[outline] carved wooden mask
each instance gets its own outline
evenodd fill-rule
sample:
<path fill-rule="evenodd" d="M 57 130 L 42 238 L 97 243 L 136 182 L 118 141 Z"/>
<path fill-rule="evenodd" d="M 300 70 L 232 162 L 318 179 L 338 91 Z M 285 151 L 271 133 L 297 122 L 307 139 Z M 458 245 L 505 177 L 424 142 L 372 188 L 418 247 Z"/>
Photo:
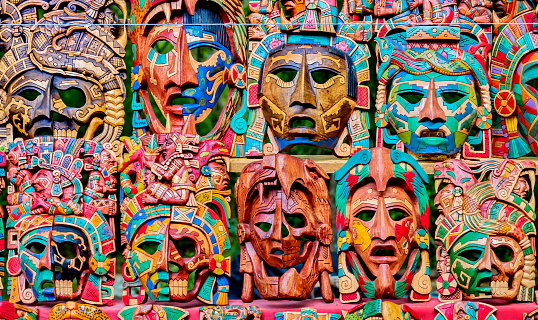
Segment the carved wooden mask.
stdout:
<path fill-rule="evenodd" d="M 144 111 L 149 117 L 149 125 L 153 133 L 182 132 L 187 116 L 193 115 L 197 124 L 206 120 L 212 121 L 213 129 L 208 135 L 222 134 L 230 125 L 230 120 L 239 102 L 239 91 L 246 83 L 246 74 L 243 64 L 246 47 L 246 34 L 242 23 L 244 19 L 240 5 L 233 3 L 228 5 L 220 1 L 143 1 L 133 0 L 132 4 L 136 22 L 142 24 L 135 27 L 131 35 L 136 54 L 133 72 L 134 80 L 135 99 L 143 103 Z M 230 97 L 222 106 L 216 107 L 227 85 L 231 89 L 229 93 Z M 232 27 L 223 24 L 228 22 L 240 23 Z"/>
<path fill-rule="evenodd" d="M 425 186 L 428 180 L 427 176 L 417 163 L 408 155 L 398 151 L 384 148 L 374 148 L 356 153 L 334 176 L 337 183 L 337 215 L 339 238 L 340 297 L 342 302 L 354 302 L 360 299 L 359 290 L 369 298 L 400 298 L 411 288 L 410 300 L 429 301 L 430 287 L 429 283 L 428 236 L 429 217 L 428 198 Z M 406 261 L 408 266 L 399 281 L 395 277 Z"/>
<path fill-rule="evenodd" d="M 493 306 L 485 303 L 478 302 L 464 301 L 459 301 L 457 302 L 449 302 L 440 304 L 434 307 L 438 313 L 434 319 L 435 320 L 457 320 L 461 319 L 478 320 L 482 319 L 485 320 L 496 320 L 495 313 L 498 309 Z"/>
<path fill-rule="evenodd" d="M 13 165 L 7 174 L 10 183 L 7 208 L 9 215 L 8 224 L 9 273 L 12 285 L 10 301 L 28 303 L 36 301 L 75 300 L 80 299 L 91 304 L 111 304 L 114 294 L 115 259 L 108 256 L 115 251 L 113 230 L 108 221 L 116 213 L 116 202 L 114 196 L 116 189 L 116 181 L 113 175 L 117 170 L 117 162 L 109 144 L 102 145 L 91 141 L 67 138 L 57 139 L 43 137 L 12 143 L 8 157 Z"/>
<path fill-rule="evenodd" d="M 51 308 L 48 319 L 49 320 L 110 320 L 110 317 L 102 310 L 98 307 L 93 305 L 85 304 L 80 304 L 73 301 L 69 301 L 69 302 L 58 304 Z"/>
<path fill-rule="evenodd" d="M 525 155 L 531 151 L 538 155 L 538 133 L 536 125 L 536 120 L 538 116 L 538 99 L 537 70 L 538 46 L 535 41 L 538 37 L 534 24 L 535 18 L 535 12 L 527 12 L 518 18 L 522 23 L 510 24 L 508 28 L 501 30 L 493 48 L 490 70 L 492 87 L 495 94 L 493 105 L 500 117 L 499 131 L 503 132 L 494 145 L 494 154 L 502 157 L 517 158 Z"/>
<path fill-rule="evenodd" d="M 317 282 L 321 281 L 322 295 L 325 301 L 332 301 L 332 294 L 328 280 L 328 275 L 332 270 L 329 246 L 332 239 L 330 205 L 326 182 L 328 178 L 325 172 L 312 161 L 300 159 L 284 154 L 265 156 L 262 161 L 254 162 L 245 167 L 236 185 L 236 194 L 239 216 L 238 235 L 241 246 L 241 264 L 240 271 L 244 274 L 243 301 L 252 301 L 254 285 L 264 299 L 307 299 Z M 269 276 L 267 271 L 276 268 L 285 270 L 281 276 Z M 304 264 L 298 271 L 293 266 Z"/>
<path fill-rule="evenodd" d="M 421 318 L 406 304 L 397 304 L 393 302 L 378 299 L 359 304 L 349 311 L 343 311 L 344 316 L 344 320 L 367 320 L 371 319 L 390 320 L 399 320 L 403 319 L 410 320 L 417 320 Z"/>
<path fill-rule="evenodd" d="M 3 35 L 0 44 L 6 52 L 0 60 L 0 86 L 5 92 L 0 100 L 1 109 L 0 124 L 13 127 L 14 137 L 31 138 L 42 135 L 52 135 L 56 137 L 64 137 L 92 139 L 101 142 L 114 142 L 120 136 L 124 120 L 123 101 L 125 93 L 124 81 L 125 77 L 124 50 L 128 37 L 123 27 L 111 24 L 121 23 L 121 19 L 109 8 L 115 4 L 125 17 L 127 13 L 126 5 L 123 0 L 97 2 L 85 1 L 59 1 L 57 5 L 44 8 L 41 4 L 24 1 L 2 7 L 2 26 L 0 31 Z M 11 142 L 10 127 L 2 138 Z M 37 19 L 39 10 L 48 10 L 42 18 Z M 8 21 L 19 26 L 13 28 Z"/>
<path fill-rule="evenodd" d="M 130 320 L 134 319 L 141 320 L 181 320 L 186 318 L 189 316 L 189 312 L 183 309 L 177 307 L 157 305 L 147 304 L 142 305 L 132 306 L 123 308 L 118 314 L 118 318 L 122 320 Z"/>
<path fill-rule="evenodd" d="M 227 221 L 230 211 L 228 204 L 229 190 L 225 190 L 229 180 L 225 161 L 229 156 L 229 152 L 220 141 L 204 140 L 200 147 L 199 135 L 172 133 L 143 137 L 139 140 L 129 140 L 127 144 L 129 151 L 123 163 L 121 184 L 127 196 L 122 206 L 122 219 L 121 230 L 127 242 L 126 261 L 124 268 L 124 277 L 127 282 L 127 288 L 124 292 L 124 302 L 129 305 L 145 302 L 146 294 L 154 301 L 190 301 L 196 298 L 207 303 L 226 304 L 230 266 L 230 259 L 223 256 L 225 250 L 230 248 L 227 226 Z M 140 293 L 134 294 L 130 291 L 134 287 L 140 287 Z M 136 172 L 136 178 L 133 182 L 129 176 Z"/>
<path fill-rule="evenodd" d="M 300 143 L 311 144 L 326 148 L 333 146 L 346 127 L 347 121 L 355 107 L 357 81 L 354 68 L 346 54 L 337 49 L 326 46 L 302 44 L 288 44 L 271 52 L 264 65 L 259 84 L 259 95 L 260 105 L 269 127 L 281 149 Z"/>
<path fill-rule="evenodd" d="M 438 192 L 435 201 L 441 213 L 437 221 L 436 239 L 439 244 L 437 253 L 439 277 L 438 286 L 441 301 L 462 299 L 462 295 L 470 299 L 491 298 L 524 301 L 533 301 L 534 296 L 535 260 L 535 251 L 533 243 L 536 232 L 533 222 L 535 218 L 533 192 L 536 166 L 533 162 L 527 161 L 516 162 L 512 160 L 490 160 L 479 162 L 448 160 L 435 166 L 436 188 Z"/>

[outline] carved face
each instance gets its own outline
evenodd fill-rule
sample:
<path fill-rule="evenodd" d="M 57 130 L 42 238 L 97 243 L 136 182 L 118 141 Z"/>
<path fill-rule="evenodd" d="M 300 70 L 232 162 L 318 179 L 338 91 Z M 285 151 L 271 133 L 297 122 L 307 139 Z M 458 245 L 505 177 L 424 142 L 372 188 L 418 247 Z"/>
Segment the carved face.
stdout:
<path fill-rule="evenodd" d="M 409 150 L 415 153 L 432 153 L 453 154 L 459 151 L 473 127 L 477 118 L 478 96 L 475 87 L 475 81 L 471 75 L 449 76 L 433 72 L 422 75 L 413 75 L 403 71 L 394 77 L 388 100 L 388 115 L 390 123 L 400 138 Z"/>
<path fill-rule="evenodd" d="M 28 233 L 21 238 L 19 252 L 21 267 L 38 301 L 49 301 L 65 299 L 75 299 L 79 296 L 84 283 L 83 273 L 89 269 L 89 260 L 92 254 L 90 249 L 89 242 L 84 233 L 79 229 L 64 225 L 58 225 L 53 227 L 42 227 Z"/>
<path fill-rule="evenodd" d="M 209 162 L 207 166 L 209 169 L 210 180 L 212 187 L 218 190 L 222 191 L 228 188 L 229 181 L 229 177 L 227 169 L 225 164 L 218 162 Z"/>
<path fill-rule="evenodd" d="M 214 27 L 214 32 L 210 31 L 212 27 L 204 27 L 196 24 L 200 22 L 218 24 L 223 22 L 219 15 L 207 9 L 198 8 L 193 17 L 187 13 L 174 16 L 169 22 L 164 18 L 156 22 L 156 25 L 150 28 L 145 38 L 140 41 L 139 50 L 139 58 L 147 87 L 158 109 L 162 116 L 155 113 L 149 104 L 146 106 L 152 122 L 163 118 L 170 123 L 166 124 L 161 122 L 162 126 L 170 125 L 171 129 L 179 129 L 183 124 L 183 115 L 194 114 L 197 123 L 202 122 L 210 113 L 217 103 L 226 86 L 230 68 L 234 62 L 234 58 L 231 52 L 230 41 L 224 27 Z M 155 122 L 150 125 L 156 127 Z"/>
<path fill-rule="evenodd" d="M 418 226 L 418 215 L 413 201 L 401 186 L 389 184 L 384 192 L 378 191 L 374 182 L 370 182 L 358 189 L 352 196 L 351 205 L 350 229 L 355 249 L 370 271 L 377 277 L 383 275 L 387 276 L 386 272 L 390 271 L 390 275 L 395 275 L 401 268 L 410 252 L 411 243 L 410 242 Z"/>
<path fill-rule="evenodd" d="M 10 116 L 10 120 L 18 133 L 24 138 L 30 138 L 41 135 L 53 135 L 59 137 L 77 137 L 80 127 L 89 123 L 92 118 L 100 115 L 104 100 L 104 94 L 98 85 L 83 79 L 53 75 L 35 69 L 24 72 L 9 85 L 6 109 Z"/>
<path fill-rule="evenodd" d="M 288 198 L 280 189 L 267 189 L 265 194 L 261 198 L 257 196 L 253 198 L 252 209 L 251 230 L 253 230 L 252 241 L 254 248 L 258 254 L 268 265 L 279 268 L 287 268 L 305 262 L 311 253 L 316 234 L 314 229 L 315 223 L 313 218 L 314 212 L 306 194 L 302 190 L 292 189 Z"/>
<path fill-rule="evenodd" d="M 471 298 L 495 298 L 512 299 L 516 297 L 523 276 L 524 256 L 521 248 L 517 241 L 512 238 L 505 236 L 489 236 L 481 233 L 473 232 L 469 232 L 456 241 L 449 251 L 451 270 L 459 286 L 465 295 Z"/>
<path fill-rule="evenodd" d="M 538 60 L 538 52 L 532 52 L 523 58 L 516 71 L 515 82 L 519 82 L 519 84 L 514 86 L 517 103 L 520 108 L 519 119 L 526 130 L 529 137 L 528 140 L 534 143 L 538 136 L 538 125 L 537 127 L 536 122 L 538 111 Z"/>
<path fill-rule="evenodd" d="M 260 105 L 268 124 L 281 148 L 297 143 L 312 144 L 326 148 L 332 148 L 345 127 L 348 119 L 355 106 L 354 95 L 348 91 L 348 77 L 347 63 L 343 53 L 340 55 L 330 51 L 329 47 L 314 45 L 294 45 L 289 45 L 269 56 L 265 62 L 260 80 Z"/>
<path fill-rule="evenodd" d="M 212 253 L 210 241 L 205 233 L 189 224 L 170 222 L 170 218 L 158 218 L 149 221 L 139 228 L 131 242 L 132 251 L 128 257 L 128 262 L 134 274 L 138 276 L 146 289 L 151 299 L 157 301 L 190 301 L 197 295 L 208 276 L 209 268 L 209 258 Z M 190 276 L 193 281 L 189 284 Z"/>

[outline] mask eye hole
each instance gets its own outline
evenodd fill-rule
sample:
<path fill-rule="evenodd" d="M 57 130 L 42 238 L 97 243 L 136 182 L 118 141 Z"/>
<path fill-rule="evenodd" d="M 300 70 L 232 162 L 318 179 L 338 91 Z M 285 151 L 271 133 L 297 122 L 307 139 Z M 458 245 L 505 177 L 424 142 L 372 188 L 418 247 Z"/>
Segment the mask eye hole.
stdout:
<path fill-rule="evenodd" d="M 298 71 L 293 69 L 287 68 L 280 68 L 272 72 L 275 75 L 280 79 L 285 82 L 289 82 L 294 80 L 298 72 Z"/>
<path fill-rule="evenodd" d="M 201 63 L 206 61 L 218 51 L 220 51 L 218 49 L 208 46 L 201 46 L 190 49 L 191 54 L 194 60 Z"/>
<path fill-rule="evenodd" d="M 40 92 L 34 89 L 26 89 L 19 93 L 18 95 L 29 101 L 33 101 L 37 99 L 41 94 Z"/>
<path fill-rule="evenodd" d="M 157 53 L 162 54 L 166 54 L 173 50 L 174 49 L 174 45 L 170 42 L 168 40 L 160 39 L 162 40 L 157 40 L 153 45 L 152 47 Z"/>
<path fill-rule="evenodd" d="M 81 89 L 73 87 L 72 87 L 65 90 L 58 89 L 58 93 L 62 101 L 69 107 L 75 108 L 79 108 L 83 107 L 86 103 L 86 97 L 84 93 Z"/>
<path fill-rule="evenodd" d="M 535 79 L 531 79 L 524 83 L 527 85 L 527 86 L 532 88 L 534 92 L 534 93 L 538 92 L 538 78 L 533 78 Z"/>
<path fill-rule="evenodd" d="M 336 72 L 328 70 L 315 70 L 317 71 L 312 71 L 311 74 L 313 81 L 317 83 L 318 84 L 324 84 L 332 78 L 336 76 L 337 74 Z"/>
<path fill-rule="evenodd" d="M 30 251 L 35 254 L 40 254 L 44 251 L 46 247 L 44 244 L 37 242 L 32 242 L 26 245 L 26 249 Z"/>
<path fill-rule="evenodd" d="M 469 261 L 474 262 L 478 261 L 482 256 L 482 251 L 474 249 L 469 249 L 459 253 L 459 256 L 464 258 Z"/>
<path fill-rule="evenodd" d="M 268 232 L 271 228 L 272 225 L 270 223 L 264 222 L 259 222 L 254 225 L 264 232 Z"/>
<path fill-rule="evenodd" d="M 58 243 L 57 245 L 59 253 L 61 256 L 67 259 L 72 259 L 76 257 L 77 255 L 77 249 L 73 243 L 65 242 L 61 243 Z"/>
<path fill-rule="evenodd" d="M 461 100 L 465 95 L 461 93 L 457 92 L 445 92 L 441 93 L 441 96 L 446 103 L 450 104 L 455 103 Z"/>
<path fill-rule="evenodd" d="M 405 92 L 401 93 L 398 93 L 398 97 L 399 96 L 409 103 L 414 104 L 416 104 L 420 102 L 424 97 L 424 95 L 420 93 L 416 92 Z"/>
<path fill-rule="evenodd" d="M 179 254 L 184 258 L 191 258 L 195 256 L 196 252 L 196 244 L 194 240 L 188 237 L 184 237 L 176 240 L 173 240 L 174 245 Z"/>
<path fill-rule="evenodd" d="M 285 219 L 289 226 L 290 226 L 293 228 L 302 228 L 306 226 L 306 224 L 305 220 L 303 216 L 299 214 L 290 214 L 285 216 Z"/>
<path fill-rule="evenodd" d="M 375 215 L 375 211 L 371 210 L 363 210 L 355 214 L 355 218 L 366 222 L 372 220 Z"/>
<path fill-rule="evenodd" d="M 147 254 L 152 255 L 156 253 L 159 248 L 161 243 L 160 243 L 156 241 L 145 241 L 138 246 L 141 250 L 142 250 L 146 252 Z"/>
<path fill-rule="evenodd" d="M 492 249 L 496 256 L 503 262 L 508 262 L 514 259 L 514 254 L 513 250 L 510 247 L 502 245 L 503 246 L 496 247 Z"/>
<path fill-rule="evenodd" d="M 401 210 L 397 209 L 391 209 L 390 211 L 389 209 L 389 214 L 390 218 L 394 221 L 398 221 L 402 220 L 408 216 L 409 215 L 405 212 Z"/>

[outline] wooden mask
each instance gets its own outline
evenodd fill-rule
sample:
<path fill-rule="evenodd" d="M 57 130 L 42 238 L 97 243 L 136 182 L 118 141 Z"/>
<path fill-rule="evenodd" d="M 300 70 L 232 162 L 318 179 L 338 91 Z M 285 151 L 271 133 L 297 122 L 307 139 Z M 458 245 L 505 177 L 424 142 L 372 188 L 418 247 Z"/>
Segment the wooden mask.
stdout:
<path fill-rule="evenodd" d="M 76 302 L 70 301 L 69 302 L 58 304 L 51 308 L 49 315 L 48 320 L 110 320 L 110 317 L 102 310 L 98 307 L 93 305 L 84 304 L 80 304 Z"/>
<path fill-rule="evenodd" d="M 343 303 L 360 301 L 360 291 L 368 298 L 402 298 L 410 289 L 409 298 L 416 301 L 428 301 L 430 297 L 429 262 L 428 245 L 429 211 L 426 187 L 428 177 L 413 157 L 399 151 L 382 148 L 375 148 L 355 153 L 342 168 L 335 173 L 337 202 L 337 219 L 340 298 Z M 398 281 L 395 277 L 406 261 L 408 267 Z"/>
<path fill-rule="evenodd" d="M 497 310 L 494 306 L 487 304 L 478 302 L 462 301 L 456 302 L 449 302 L 440 304 L 434 307 L 438 313 L 434 319 L 435 320 L 457 320 L 461 319 L 476 320 L 495 320 L 497 319 L 494 314 Z"/>
<path fill-rule="evenodd" d="M 109 145 L 81 139 L 42 137 L 23 141 L 18 140 L 11 144 L 8 158 L 13 165 L 8 172 L 9 192 L 7 199 L 8 223 L 8 271 L 11 278 L 10 302 L 32 303 L 36 301 L 79 300 L 94 304 L 111 304 L 114 294 L 115 258 L 108 257 L 115 252 L 114 232 L 109 222 L 116 213 L 116 180 L 113 175 L 117 170 L 116 158 Z"/>
<path fill-rule="evenodd" d="M 232 305 L 228 306 L 212 306 L 204 307 L 200 308 L 200 320 L 216 320 L 220 319 L 235 320 L 261 320 L 262 315 L 262 311 L 259 307 L 255 306 L 247 306 Z"/>
<path fill-rule="evenodd" d="M 327 174 L 311 160 L 305 160 L 282 154 L 266 156 L 262 161 L 253 162 L 244 168 L 235 188 L 239 223 L 237 228 L 239 241 L 241 245 L 241 263 L 240 270 L 244 276 L 242 299 L 246 302 L 252 301 L 255 286 L 263 299 L 307 299 L 316 284 L 320 280 L 322 295 L 325 301 L 333 301 L 329 280 L 329 273 L 333 271 L 329 247 L 332 238 L 330 201 L 326 184 Z M 267 270 L 276 268 L 286 270 L 279 276 L 267 276 Z M 293 266 L 304 264 L 298 271 Z"/>
<path fill-rule="evenodd" d="M 383 143 L 392 144 L 399 139 L 407 150 L 421 157 L 452 156 L 461 152 L 464 157 L 471 158 L 489 157 L 491 153 L 490 128 L 492 124 L 492 119 L 488 79 L 485 69 L 485 59 L 478 54 L 478 49 L 485 56 L 490 47 L 488 39 L 483 31 L 471 33 L 457 27 L 440 27 L 443 31 L 434 32 L 431 27 L 422 26 L 405 29 L 390 35 L 391 29 L 387 27 L 381 28 L 380 33 L 387 36 L 377 39 L 379 54 L 382 58 L 378 74 L 378 98 L 376 102 L 376 124 L 378 128 L 378 146 Z M 395 131 L 398 137 L 392 136 L 389 127 Z M 469 136 L 476 127 L 478 134 Z M 450 40 L 443 40 L 446 36 Z"/>
<path fill-rule="evenodd" d="M 227 173 L 226 160 L 230 153 L 221 141 L 205 140 L 201 146 L 198 134 L 172 133 L 146 136 L 139 139 L 126 140 L 127 154 L 121 170 L 121 184 L 126 196 L 122 205 L 122 220 L 120 228 L 127 245 L 123 274 L 127 284 L 124 293 L 124 302 L 128 305 L 144 303 L 148 295 L 152 301 L 177 301 L 186 302 L 197 298 L 203 302 L 222 305 L 227 304 L 228 280 L 230 269 L 230 259 L 223 256 L 225 250 L 230 248 L 227 220 L 231 211 L 228 204 L 230 191 L 226 190 L 229 179 Z M 193 286 L 189 287 L 189 277 L 194 278 Z M 135 287 L 141 288 L 137 295 L 132 292 Z"/>
<path fill-rule="evenodd" d="M 538 66 L 536 62 L 538 55 L 538 34 L 534 25 L 535 17 L 535 12 L 530 12 L 520 15 L 518 21 L 523 22 L 510 24 L 508 28 L 502 30 L 496 40 L 493 48 L 491 65 L 490 69 L 491 75 L 491 82 L 495 96 L 492 104 L 499 115 L 498 131 L 502 133 L 494 138 L 494 154 L 502 157 L 517 158 L 525 155 L 530 152 L 538 154 L 538 144 L 536 140 L 538 136 L 536 121 L 538 117 L 538 97 L 536 83 Z"/>
<path fill-rule="evenodd" d="M 157 133 L 182 132 L 189 114 L 193 116 L 196 123 L 209 123 L 212 130 L 202 134 L 209 138 L 222 139 L 231 125 L 231 118 L 240 104 L 241 90 L 246 84 L 246 74 L 244 64 L 246 52 L 246 34 L 243 15 L 240 2 L 234 0 L 194 1 L 143 1 L 133 0 L 132 5 L 136 26 L 131 34 L 134 51 L 136 55 L 133 70 L 134 110 L 143 110 L 148 117 L 151 131 Z M 226 106 L 216 106 L 227 86 L 230 90 L 222 103 Z M 135 127 L 143 127 L 148 125 L 142 116 Z"/>
<path fill-rule="evenodd" d="M 131 320 L 135 319 L 140 320 L 183 320 L 189 316 L 189 312 L 183 309 L 177 307 L 157 305 L 145 304 L 141 305 L 127 307 L 123 308 L 118 314 L 118 318 L 121 320 Z"/>
<path fill-rule="evenodd" d="M 0 86 L 2 90 L 0 124 L 2 128 L 0 141 L 12 142 L 14 137 L 31 138 L 42 135 L 51 135 L 55 137 L 84 138 L 98 142 L 118 144 L 124 121 L 125 75 L 124 48 L 127 42 L 127 34 L 121 20 L 110 7 L 116 6 L 125 17 L 127 12 L 125 1 L 121 0 L 96 1 L 59 1 L 57 6 L 25 1 L 1 7 L 2 25 L 0 32 L 3 36 L 0 44 L 5 52 L 0 61 Z M 45 15 L 37 14 L 41 10 L 45 10 Z"/>
<path fill-rule="evenodd" d="M 496 160 L 488 160 L 480 162 L 472 162 L 452 159 L 435 165 L 435 177 L 437 194 L 435 202 L 441 213 L 437 221 L 436 240 L 438 244 L 437 255 L 439 276 L 438 280 L 439 300 L 444 301 L 462 300 L 462 295 L 470 299 L 493 298 L 522 301 L 534 301 L 535 258 L 534 239 L 536 232 L 534 224 L 535 214 L 534 186 L 536 166 L 532 161 Z"/>
<path fill-rule="evenodd" d="M 275 320 L 298 320 L 307 318 L 313 320 L 337 320 L 341 318 L 339 314 L 323 313 L 318 313 L 316 309 L 310 308 L 301 308 L 301 312 L 295 312 L 291 311 L 281 312 L 275 313 Z"/>
<path fill-rule="evenodd" d="M 385 301 L 378 299 L 363 303 L 362 303 L 348 311 L 342 311 L 344 316 L 344 320 L 366 320 L 370 319 L 389 320 L 419 320 L 420 318 L 408 305 L 404 304 L 400 305 L 389 301 Z"/>

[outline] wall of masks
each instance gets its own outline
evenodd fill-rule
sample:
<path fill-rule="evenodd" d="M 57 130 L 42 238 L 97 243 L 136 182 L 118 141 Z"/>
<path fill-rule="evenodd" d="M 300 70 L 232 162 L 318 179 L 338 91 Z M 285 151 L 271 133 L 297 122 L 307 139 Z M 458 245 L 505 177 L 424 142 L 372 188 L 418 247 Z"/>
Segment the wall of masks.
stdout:
<path fill-rule="evenodd" d="M 150 304 L 196 300 L 219 306 L 207 309 L 207 319 L 216 319 L 229 312 L 261 319 L 260 308 L 228 308 L 230 292 L 239 292 L 244 303 L 260 299 L 307 299 L 317 287 L 324 302 L 358 303 L 364 297 L 429 302 L 433 294 L 441 302 L 453 303 L 437 308 L 440 313 L 468 308 L 468 300 L 489 298 L 525 302 L 535 302 L 536 265 L 535 182 L 538 147 L 538 21 L 535 1 L 519 0 L 248 0 L 131 0 L 3 0 L 0 4 L 0 171 L 4 202 L 0 266 L 7 298 L 0 309 L 6 319 L 37 319 L 36 303 L 63 302 L 49 312 L 52 320 L 75 311 L 89 319 L 109 319 L 97 306 L 126 305 L 118 317 L 129 320 L 153 313 L 164 319 L 182 319 L 188 314 L 176 305 Z M 385 310 L 411 320 L 413 313 L 375 299 L 346 315 L 357 320 Z M 333 174 L 335 188 L 329 188 L 329 175 L 307 155 L 313 150 L 326 150 L 346 162 Z M 253 159 L 244 167 L 235 185 L 230 187 L 229 164 L 239 158 Z M 240 287 L 229 286 L 233 263 L 239 261 Z M 440 213 L 430 235 L 430 197 Z M 123 277 L 122 301 L 114 301 L 118 271 Z M 239 255 L 230 256 L 232 230 L 240 246 Z M 430 255 L 435 255 L 437 280 L 431 283 Z M 420 165 L 435 160 L 433 180 Z M 278 315 L 287 320 L 312 316 L 306 308 L 301 315 Z M 298 149 L 302 158 L 285 154 Z"/>

